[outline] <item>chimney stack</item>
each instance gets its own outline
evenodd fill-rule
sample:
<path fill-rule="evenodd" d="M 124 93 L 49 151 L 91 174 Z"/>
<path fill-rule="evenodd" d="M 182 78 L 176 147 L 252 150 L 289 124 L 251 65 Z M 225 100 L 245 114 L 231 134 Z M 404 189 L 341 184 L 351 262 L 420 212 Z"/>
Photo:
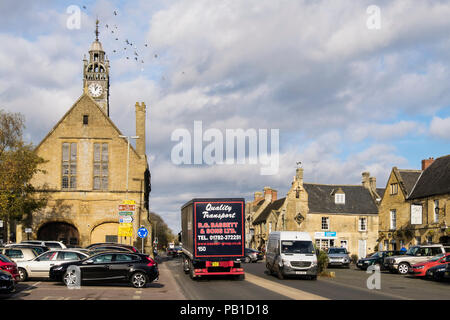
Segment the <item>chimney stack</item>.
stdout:
<path fill-rule="evenodd" d="M 269 187 L 265 187 L 264 190 L 264 196 L 265 200 L 271 201 L 272 202 L 276 200 L 277 200 L 277 191 L 272 189 Z"/>
<path fill-rule="evenodd" d="M 260 191 L 254 193 L 254 200 L 255 202 L 260 200 L 264 199 L 263 194 L 262 196 L 262 192 L 258 192 Z"/>
<path fill-rule="evenodd" d="M 370 177 L 369 179 L 370 185 L 370 189 L 375 192 L 376 192 L 376 178 L 374 177 Z"/>
<path fill-rule="evenodd" d="M 427 169 L 434 161 L 434 158 L 430 157 L 431 158 L 422 160 L 422 171 Z"/>
<path fill-rule="evenodd" d="M 145 156 L 146 154 L 146 127 L 145 129 L 146 123 L 146 106 L 144 102 L 143 101 L 140 105 L 137 101 L 135 106 L 136 112 L 136 136 L 139 136 L 139 139 L 136 140 L 136 150 L 140 157 L 141 156 Z"/>
<path fill-rule="evenodd" d="M 370 173 L 368 172 L 363 172 L 362 175 L 362 183 L 363 187 L 367 188 L 365 189 L 370 189 L 371 185 L 370 187 Z"/>

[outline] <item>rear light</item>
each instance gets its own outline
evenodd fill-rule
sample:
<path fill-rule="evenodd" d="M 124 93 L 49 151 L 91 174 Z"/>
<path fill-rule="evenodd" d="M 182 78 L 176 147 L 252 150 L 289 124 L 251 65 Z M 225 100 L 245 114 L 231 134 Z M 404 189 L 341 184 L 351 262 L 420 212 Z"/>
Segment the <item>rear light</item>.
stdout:
<path fill-rule="evenodd" d="M 146 265 L 149 266 L 157 266 L 156 260 L 155 262 L 151 257 L 147 256 L 146 259 L 150 262 Z"/>
<path fill-rule="evenodd" d="M 136 253 L 137 251 L 133 246 L 132 250 Z"/>

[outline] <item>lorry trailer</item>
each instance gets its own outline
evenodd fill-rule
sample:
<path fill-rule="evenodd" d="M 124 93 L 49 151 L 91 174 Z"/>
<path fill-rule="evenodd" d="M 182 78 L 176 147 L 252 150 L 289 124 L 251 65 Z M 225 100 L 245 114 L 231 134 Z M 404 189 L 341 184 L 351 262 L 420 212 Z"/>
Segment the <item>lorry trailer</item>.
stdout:
<path fill-rule="evenodd" d="M 183 265 L 184 272 L 194 279 L 202 276 L 221 275 L 234 275 L 240 279 L 244 279 L 244 271 L 238 260 L 244 258 L 245 240 L 245 221 L 244 217 L 245 211 L 245 200 L 242 198 L 196 198 L 183 205 L 181 209 L 181 219 L 182 229 L 181 234 Z"/>

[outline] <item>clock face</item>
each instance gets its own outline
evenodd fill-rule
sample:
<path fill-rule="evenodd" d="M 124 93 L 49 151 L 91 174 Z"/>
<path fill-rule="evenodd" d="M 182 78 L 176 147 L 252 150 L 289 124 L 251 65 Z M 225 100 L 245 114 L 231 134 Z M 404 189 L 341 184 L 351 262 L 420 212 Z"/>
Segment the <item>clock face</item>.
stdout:
<path fill-rule="evenodd" d="M 88 88 L 90 93 L 92 97 L 100 97 L 103 92 L 103 87 L 99 84 L 95 83 L 91 83 Z"/>

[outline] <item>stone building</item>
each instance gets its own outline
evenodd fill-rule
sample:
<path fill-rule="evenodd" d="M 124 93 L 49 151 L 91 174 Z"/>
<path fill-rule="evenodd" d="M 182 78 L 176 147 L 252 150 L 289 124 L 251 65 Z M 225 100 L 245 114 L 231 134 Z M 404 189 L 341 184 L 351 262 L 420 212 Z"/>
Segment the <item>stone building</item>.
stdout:
<path fill-rule="evenodd" d="M 378 214 L 377 199 L 381 199 L 379 193 L 383 191 L 376 188 L 376 178 L 370 178 L 369 173 L 363 173 L 363 185 L 331 185 L 304 183 L 303 178 L 303 168 L 298 168 L 290 189 L 285 197 L 280 199 L 266 198 L 264 203 L 252 201 L 257 210 L 247 212 L 254 227 L 254 233 L 250 244 L 255 248 L 260 248 L 266 244 L 269 233 L 273 231 L 301 231 L 308 232 L 319 248 L 326 249 L 333 246 L 345 247 L 353 254 L 363 257 L 368 253 L 375 250 L 378 233 Z"/>
<path fill-rule="evenodd" d="M 379 247 L 386 249 L 399 249 L 403 246 L 408 246 L 425 243 L 450 243 L 450 231 L 448 227 L 450 219 L 447 214 L 450 210 L 450 154 L 436 159 L 430 158 L 422 161 L 422 170 L 400 170 L 394 167 L 387 183 L 387 187 L 380 208 Z"/>
<path fill-rule="evenodd" d="M 47 207 L 25 218 L 22 224 L 18 226 L 17 237 L 18 242 L 25 238 L 48 240 L 59 240 L 69 244 L 83 246 L 97 242 L 119 242 L 141 246 L 141 241 L 137 239 L 136 231 L 141 226 L 146 226 L 151 233 L 149 214 L 150 173 L 146 153 L 146 107 L 144 103 L 135 103 L 136 123 L 136 147 L 129 143 L 129 137 L 124 137 L 109 116 L 109 62 L 101 44 L 98 39 L 98 20 L 97 23 L 96 38 L 89 49 L 89 60 L 84 59 L 83 92 L 81 96 L 40 143 L 36 149 L 37 154 L 48 161 L 41 166 L 47 174 L 38 174 L 32 179 L 32 184 L 38 186 L 46 185 L 50 196 Z M 118 206 L 125 200 L 135 201 L 136 209 L 133 215 L 133 232 L 131 237 L 118 237 L 119 217 Z M 146 239 L 146 252 L 151 246 L 151 234 Z M 25 228 L 32 228 L 31 235 L 25 234 Z"/>

